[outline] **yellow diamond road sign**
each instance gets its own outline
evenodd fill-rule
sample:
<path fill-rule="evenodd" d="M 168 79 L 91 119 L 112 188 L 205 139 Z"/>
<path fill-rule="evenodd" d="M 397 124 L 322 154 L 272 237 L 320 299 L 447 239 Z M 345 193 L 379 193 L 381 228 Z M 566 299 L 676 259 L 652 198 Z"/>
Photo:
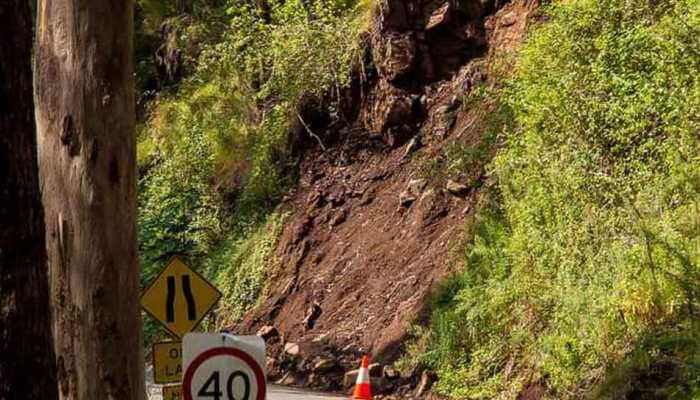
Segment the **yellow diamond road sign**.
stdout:
<path fill-rule="evenodd" d="M 168 265 L 144 292 L 141 298 L 141 304 L 144 309 L 174 335 L 180 337 L 195 328 L 216 303 L 221 296 L 220 292 L 200 275 L 190 268 L 177 258 L 173 258 Z"/>

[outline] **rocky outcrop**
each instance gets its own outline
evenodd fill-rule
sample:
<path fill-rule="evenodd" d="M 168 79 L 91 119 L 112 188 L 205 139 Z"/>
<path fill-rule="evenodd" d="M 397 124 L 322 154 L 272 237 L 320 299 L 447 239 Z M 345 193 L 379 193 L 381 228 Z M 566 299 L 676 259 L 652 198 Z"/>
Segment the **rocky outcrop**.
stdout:
<path fill-rule="evenodd" d="M 484 55 L 487 48 L 487 38 L 486 19 L 504 5 L 495 0 L 381 0 L 377 8 L 376 23 L 372 32 L 372 52 L 375 64 L 382 78 L 399 87 L 418 89 L 423 85 L 439 80 L 449 79 L 459 68 L 471 59 Z"/>
<path fill-rule="evenodd" d="M 403 139 L 409 136 L 412 129 L 415 132 L 413 125 L 417 116 L 414 105 L 417 99 L 405 90 L 395 87 L 385 80 L 381 80 L 371 91 L 362 110 L 362 115 L 364 126 L 369 132 L 383 136 L 386 142 L 392 147 L 402 143 Z"/>
<path fill-rule="evenodd" d="M 370 34 L 371 53 L 373 65 L 377 72 L 377 81 L 370 89 L 361 109 L 361 120 L 368 131 L 381 136 L 392 146 L 401 145 L 409 137 L 416 133 L 416 127 L 425 116 L 426 106 L 420 99 L 425 99 L 426 88 L 437 82 L 449 81 L 458 74 L 465 73 L 463 67 L 473 60 L 485 57 L 492 49 L 519 42 L 528 20 L 519 16 L 533 8 L 534 1 L 520 1 L 514 6 L 503 0 L 381 0 L 376 10 L 375 23 Z M 463 78 L 466 86 L 474 84 Z M 480 76 L 470 76 L 472 80 L 479 80 Z M 502 14 L 501 9 L 509 9 Z"/>
<path fill-rule="evenodd" d="M 390 83 L 396 83 L 400 82 L 402 78 L 407 78 L 414 70 L 418 50 L 416 40 L 412 32 L 390 32 L 385 35 L 374 35 L 372 43 L 372 53 L 379 73 L 383 81 Z"/>

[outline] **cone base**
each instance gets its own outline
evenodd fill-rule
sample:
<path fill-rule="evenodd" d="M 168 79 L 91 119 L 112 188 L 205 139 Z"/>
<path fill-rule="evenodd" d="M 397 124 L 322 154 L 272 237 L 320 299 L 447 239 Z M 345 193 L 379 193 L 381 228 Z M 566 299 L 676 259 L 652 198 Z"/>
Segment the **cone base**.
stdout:
<path fill-rule="evenodd" d="M 358 384 L 360 385 L 356 385 L 353 395 L 353 399 L 356 400 L 372 400 L 373 396 L 372 395 L 370 386 L 367 384 Z"/>

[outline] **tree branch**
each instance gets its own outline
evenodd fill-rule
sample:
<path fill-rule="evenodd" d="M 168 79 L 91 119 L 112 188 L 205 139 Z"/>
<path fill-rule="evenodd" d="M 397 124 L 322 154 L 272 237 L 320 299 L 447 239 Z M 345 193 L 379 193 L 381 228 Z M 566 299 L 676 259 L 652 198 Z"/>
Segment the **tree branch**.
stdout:
<path fill-rule="evenodd" d="M 318 135 L 315 134 L 306 123 L 303 119 L 299 113 L 297 113 L 297 116 L 299 120 L 309 135 L 311 137 L 315 138 L 323 150 L 323 152 L 327 150 L 325 146 Z"/>

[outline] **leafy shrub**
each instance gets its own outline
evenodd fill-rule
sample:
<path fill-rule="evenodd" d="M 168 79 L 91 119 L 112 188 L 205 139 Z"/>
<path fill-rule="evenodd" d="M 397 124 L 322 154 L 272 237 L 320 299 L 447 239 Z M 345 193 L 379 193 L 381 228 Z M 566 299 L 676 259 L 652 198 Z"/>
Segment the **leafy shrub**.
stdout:
<path fill-rule="evenodd" d="M 159 269 L 175 254 L 183 254 L 202 257 L 213 247 L 224 231 L 224 219 L 222 213 L 221 201 L 210 186 L 212 171 L 211 153 L 202 137 L 194 134 L 176 148 L 147 173 L 141 182 L 139 212 L 140 210 L 139 227 L 140 249 L 144 271 L 141 279 L 144 284 L 156 276 Z"/>
<path fill-rule="evenodd" d="M 191 17 L 177 18 L 179 47 L 201 49 L 187 54 L 198 54 L 193 73 L 178 86 L 176 92 L 162 92 L 150 105 L 149 117 L 140 134 L 138 151 L 139 167 L 142 174 L 139 186 L 139 221 L 140 249 L 143 268 L 142 283 L 150 281 L 173 253 L 183 255 L 194 267 L 198 266 L 223 289 L 225 296 L 220 306 L 220 323 L 229 322 L 254 305 L 265 286 L 266 269 L 284 218 L 273 209 L 294 179 L 296 160 L 291 151 L 290 125 L 302 96 L 332 93 L 348 83 L 351 65 L 359 54 L 359 36 L 366 22 L 367 4 L 345 0 L 307 1 L 270 1 L 269 16 L 248 1 L 228 0 L 218 8 L 204 7 L 190 26 Z M 226 30 L 206 29 L 208 17 L 215 24 L 225 24 Z M 165 9 L 152 9 L 151 18 L 171 11 L 166 4 Z M 141 4 L 158 6 L 158 0 L 143 0 Z M 149 340 L 156 330 L 149 324 L 146 329 Z"/>
<path fill-rule="evenodd" d="M 256 220 L 274 206 L 294 176 L 289 176 L 295 162 L 289 151 L 289 122 L 301 97 L 309 93 L 319 94 L 331 86 L 342 86 L 347 83 L 352 58 L 355 54 L 363 14 L 344 2 L 311 2 L 308 10 L 302 1 L 272 2 L 271 20 L 267 21 L 248 2 L 231 0 L 226 7 L 231 25 L 218 42 L 204 49 L 194 75 L 184 83 L 177 94 L 164 96 L 154 103 L 150 120 L 141 136 L 139 147 L 139 160 L 145 173 L 141 183 L 141 248 L 146 264 L 178 252 L 194 256 L 204 256 L 209 252 L 231 217 Z M 226 194 L 233 194 L 237 201 L 235 205 L 227 204 Z"/>
<path fill-rule="evenodd" d="M 275 267 L 276 261 L 271 258 L 287 215 L 277 212 L 273 212 L 264 220 L 258 223 L 237 227 L 236 235 L 230 235 L 220 247 L 220 253 L 212 255 L 204 265 L 204 269 L 224 294 L 224 299 L 219 305 L 217 312 L 219 317 L 216 323 L 220 326 L 226 326 L 240 317 L 248 310 L 256 305 L 258 300 L 265 291 L 270 267 Z"/>
<path fill-rule="evenodd" d="M 672 398 L 689 398 L 698 393 L 698 327 L 696 319 L 700 286 L 700 68 L 700 1 L 678 0 L 628 2 L 624 0 L 575 0 L 554 3 L 547 8 L 548 22 L 535 31 L 523 51 L 513 80 L 503 95 L 514 112 L 516 128 L 509 131 L 490 169 L 499 182 L 494 204 L 485 208 L 465 261 L 464 273 L 458 280 L 459 289 L 448 304 L 435 309 L 425 362 L 441 371 L 438 390 L 458 398 L 515 398 L 526 385 L 543 383 L 554 398 L 580 398 L 607 380 L 622 394 L 633 395 L 640 386 L 657 385 L 653 389 Z M 666 380 L 661 372 L 666 363 L 675 366 Z M 612 396 L 611 392 L 601 389 L 598 396 Z"/>

